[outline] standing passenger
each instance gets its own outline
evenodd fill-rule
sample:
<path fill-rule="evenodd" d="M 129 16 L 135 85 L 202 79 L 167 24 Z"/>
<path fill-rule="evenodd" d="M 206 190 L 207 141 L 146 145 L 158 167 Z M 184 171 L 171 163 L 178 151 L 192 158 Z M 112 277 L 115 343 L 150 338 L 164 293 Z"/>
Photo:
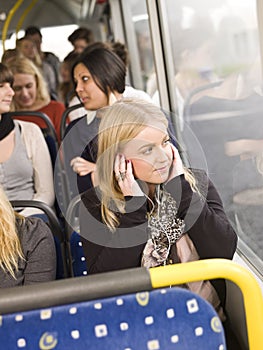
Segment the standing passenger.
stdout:
<path fill-rule="evenodd" d="M 66 130 L 66 134 L 63 140 L 63 144 L 65 165 L 71 186 L 71 190 L 74 196 L 79 193 L 77 186 L 76 176 L 75 172 L 82 176 L 78 176 L 79 187 L 81 192 L 92 186 L 93 174 L 96 166 L 97 146 L 97 136 L 100 119 L 96 117 L 96 111 L 101 108 L 110 105 L 122 97 L 122 94 L 125 88 L 125 83 L 126 69 L 124 64 L 118 56 L 110 49 L 105 46 L 88 46 L 77 60 L 73 67 L 73 77 L 75 84 L 75 90 L 86 111 L 88 111 L 87 115 L 77 119 L 71 122 Z M 83 166 L 85 168 L 84 172 L 80 171 Z M 70 167 L 71 165 L 74 171 Z"/>
<path fill-rule="evenodd" d="M 77 53 L 82 53 L 86 47 L 94 42 L 94 36 L 92 30 L 88 28 L 84 27 L 80 27 L 74 31 L 68 38 L 68 40 L 72 45 L 74 47 L 74 51 Z"/>
<path fill-rule="evenodd" d="M 100 118 L 95 117 L 98 109 L 112 104 L 123 97 L 150 98 L 145 92 L 131 88 L 125 84 L 126 68 L 124 61 L 114 52 L 112 48 L 103 43 L 95 43 L 87 48 L 79 57 L 73 67 L 73 76 L 76 86 L 76 91 L 87 112 L 87 116 L 74 121 L 69 124 L 69 132 L 64 140 L 65 147 L 68 144 L 65 156 L 70 159 L 72 168 L 78 175 L 78 186 L 79 192 L 83 192 L 93 184 L 91 177 L 94 181 L 94 176 L 95 164 L 97 156 L 97 135 Z M 76 195 L 78 192 L 75 187 L 72 192 Z M 72 174 L 72 182 L 76 182 Z"/>
<path fill-rule="evenodd" d="M 37 48 L 39 54 L 43 61 L 48 63 L 52 68 L 54 72 L 56 80 L 56 89 L 58 88 L 59 82 L 59 73 L 60 61 L 58 57 L 52 52 L 46 51 L 42 51 L 42 36 L 41 32 L 39 28 L 35 26 L 30 26 L 25 29 L 25 37 L 26 37 L 34 41 Z"/>

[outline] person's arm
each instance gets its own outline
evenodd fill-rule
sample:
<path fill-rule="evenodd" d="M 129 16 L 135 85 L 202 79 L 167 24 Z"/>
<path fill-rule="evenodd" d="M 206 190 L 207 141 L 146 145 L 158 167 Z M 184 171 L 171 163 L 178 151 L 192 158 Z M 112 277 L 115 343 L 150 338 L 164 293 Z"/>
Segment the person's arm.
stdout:
<path fill-rule="evenodd" d="M 147 211 L 146 202 L 144 197 L 126 197 L 126 213 L 118 215 L 120 223 L 119 227 L 115 232 L 111 232 L 101 220 L 100 207 L 100 203 L 95 199 L 94 190 L 91 190 L 84 193 L 82 197 L 82 203 L 80 207 L 80 232 L 85 256 L 87 264 L 88 273 L 96 273 L 140 266 L 141 260 L 141 255 L 147 239 L 147 232 L 146 228 L 147 224 L 146 211 Z"/>
<path fill-rule="evenodd" d="M 32 161 L 34 173 L 34 179 L 35 193 L 33 199 L 36 200 L 42 201 L 51 207 L 53 206 L 55 198 L 54 190 L 53 175 L 52 165 L 50 156 L 48 148 L 43 135 L 39 128 L 32 125 L 32 131 L 31 136 L 32 144 Z"/>
<path fill-rule="evenodd" d="M 53 206 L 55 198 L 54 190 L 53 175 L 52 165 L 50 156 L 48 148 L 43 135 L 39 127 L 32 123 L 26 123 L 25 126 L 23 122 L 22 132 L 22 136 L 26 146 L 27 153 L 32 162 L 33 169 L 34 185 L 35 193 L 33 197 L 34 200 L 42 201 L 51 207 Z M 24 211 L 23 215 L 27 215 Z M 30 213 L 30 215 L 34 212 Z"/>
<path fill-rule="evenodd" d="M 189 184 L 185 179 L 183 175 L 178 176 L 171 180 L 166 186 L 167 190 L 171 193 L 176 200 L 178 207 L 178 217 L 185 220 L 185 230 L 189 235 L 193 242 L 201 259 L 212 258 L 223 258 L 232 259 L 237 246 L 237 236 L 228 219 L 224 210 L 222 202 L 218 193 L 213 184 L 203 171 L 202 175 L 197 177 L 200 186 L 207 189 L 207 194 L 202 195 L 193 192 Z"/>
<path fill-rule="evenodd" d="M 75 172 L 80 176 L 84 176 L 91 173 L 95 171 L 96 168 L 96 164 L 85 159 L 81 157 L 76 157 L 71 160 L 70 164 L 74 172 Z"/>
<path fill-rule="evenodd" d="M 75 172 L 77 172 L 77 180 L 79 193 L 82 193 L 89 189 L 89 188 L 97 186 L 98 184 L 96 173 L 97 146 L 97 134 L 93 139 L 88 142 L 85 148 L 80 157 L 76 157 L 72 159 L 70 164 Z"/>
<path fill-rule="evenodd" d="M 26 285 L 54 280 L 56 277 L 56 254 L 54 240 L 52 233 L 47 225 L 41 219 L 35 218 L 25 218 L 25 221 L 21 228 L 23 230 L 22 237 L 22 248 L 25 256 L 26 262 L 24 273 L 24 285 Z"/>

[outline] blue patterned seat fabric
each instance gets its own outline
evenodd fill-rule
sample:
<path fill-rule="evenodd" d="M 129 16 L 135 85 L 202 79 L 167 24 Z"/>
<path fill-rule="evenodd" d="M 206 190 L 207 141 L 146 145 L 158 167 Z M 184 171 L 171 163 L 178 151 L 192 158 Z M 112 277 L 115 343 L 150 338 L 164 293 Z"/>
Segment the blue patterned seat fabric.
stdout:
<path fill-rule="evenodd" d="M 29 311 L 16 314 L 5 315 L 1 317 L 0 330 L 1 348 L 6 350 L 29 349 L 94 350 L 155 350 L 159 349 L 166 350 L 174 349 L 179 350 L 226 350 L 224 333 L 221 322 L 211 305 L 197 295 L 184 289 L 175 287 L 174 288 L 160 289 L 148 292 L 144 292 L 54 307 L 49 309 Z"/>
<path fill-rule="evenodd" d="M 70 245 L 72 264 L 73 273 L 74 277 L 77 277 L 84 276 L 88 274 L 87 269 L 86 260 L 84 254 L 83 248 L 82 247 L 82 243 L 80 239 L 80 235 L 75 231 L 73 231 L 70 237 Z"/>

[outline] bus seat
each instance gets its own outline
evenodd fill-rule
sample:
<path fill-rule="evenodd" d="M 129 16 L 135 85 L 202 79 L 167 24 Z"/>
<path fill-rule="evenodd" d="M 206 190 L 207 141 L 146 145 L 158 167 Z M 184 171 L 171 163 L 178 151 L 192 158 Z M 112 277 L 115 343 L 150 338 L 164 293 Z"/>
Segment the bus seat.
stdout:
<path fill-rule="evenodd" d="M 252 273 L 237 263 L 223 259 L 208 259 L 191 262 L 164 266 L 148 269 L 141 267 L 66 279 L 21 287 L 0 289 L 0 339 L 6 349 L 26 348 L 31 349 L 102 349 L 144 349 L 149 350 L 166 349 L 225 349 L 225 342 L 221 324 L 213 308 L 197 295 L 187 290 L 176 287 L 168 287 L 196 281 L 223 278 L 237 284 L 243 295 L 248 338 L 248 349 L 253 350 L 261 350 L 263 343 L 262 339 L 263 325 L 263 300 L 260 285 Z M 191 346 L 183 347 L 185 337 L 189 339 Z M 218 346 L 211 346 L 210 341 L 215 341 Z M 190 306 L 191 314 L 187 313 L 187 305 Z"/>
<path fill-rule="evenodd" d="M 17 208 L 24 208 L 29 207 L 41 209 L 46 215 L 48 220 L 48 224 L 53 234 L 55 244 L 57 259 L 57 266 L 56 279 L 60 279 L 68 277 L 68 270 L 67 257 L 68 253 L 66 251 L 65 237 L 59 221 L 52 209 L 45 203 L 39 201 L 31 200 L 14 200 L 10 201 L 14 209 Z"/>
<path fill-rule="evenodd" d="M 66 200 L 65 197 L 65 193 L 67 189 L 65 183 L 63 169 L 59 155 L 59 144 L 55 129 L 53 124 L 49 117 L 45 113 L 34 111 L 13 111 L 8 113 L 13 119 L 17 119 L 25 121 L 29 120 L 31 122 L 32 115 L 37 120 L 41 119 L 45 123 L 46 127 L 41 129 L 48 147 L 53 168 L 54 179 L 54 183 L 56 192 L 56 197 L 55 206 L 56 212 L 61 224 L 64 225 L 64 218 L 62 214 L 62 210 L 64 209 Z"/>
<path fill-rule="evenodd" d="M 83 107 L 83 104 L 81 103 L 74 105 L 66 108 L 62 115 L 60 127 L 60 139 L 63 140 L 65 132 L 67 125 L 67 119 L 69 114 L 73 111 L 82 107 Z"/>
<path fill-rule="evenodd" d="M 87 275 L 87 268 L 82 246 L 82 243 L 80 239 L 79 228 L 79 205 L 81 201 L 81 197 L 82 196 L 78 195 L 72 199 L 69 204 L 66 212 L 65 219 L 66 224 L 65 229 L 66 238 L 68 246 L 69 254 L 69 268 L 71 272 L 71 276 L 77 277 Z"/>
<path fill-rule="evenodd" d="M 2 316 L 2 325 L 0 329 L 0 338 L 5 349 L 18 349 L 23 343 L 26 349 L 66 349 L 90 350 L 143 349 L 152 350 L 156 349 L 201 350 L 226 350 L 223 327 L 215 311 L 210 304 L 197 295 L 183 288 L 170 288 L 106 298 L 54 307 L 48 309 L 36 310 Z M 4 335 L 9 334 L 8 338 Z"/>
<path fill-rule="evenodd" d="M 184 102 L 183 112 L 183 116 L 184 120 L 185 121 L 189 123 L 191 122 L 191 118 L 190 120 L 191 115 L 190 108 L 193 98 L 201 92 L 215 88 L 219 87 L 223 82 L 223 80 L 220 80 L 199 86 L 195 88 L 189 93 Z"/>
<path fill-rule="evenodd" d="M 6 113 L 14 119 L 18 119 L 20 120 L 27 121 L 29 118 L 31 122 L 31 120 L 32 116 L 36 118 L 36 120 L 40 120 L 39 119 L 43 120 L 46 126 L 44 129 L 41 128 L 42 131 L 49 149 L 51 159 L 53 167 L 54 168 L 58 151 L 58 141 L 55 129 L 53 124 L 49 117 L 45 114 L 41 112 L 33 111 L 15 111 Z"/>
<path fill-rule="evenodd" d="M 83 276 L 87 275 L 87 267 L 85 258 L 82 246 L 82 243 L 80 239 L 80 235 L 75 231 L 73 231 L 70 237 L 70 243 L 71 261 L 73 273 L 74 278 L 75 277 Z"/>

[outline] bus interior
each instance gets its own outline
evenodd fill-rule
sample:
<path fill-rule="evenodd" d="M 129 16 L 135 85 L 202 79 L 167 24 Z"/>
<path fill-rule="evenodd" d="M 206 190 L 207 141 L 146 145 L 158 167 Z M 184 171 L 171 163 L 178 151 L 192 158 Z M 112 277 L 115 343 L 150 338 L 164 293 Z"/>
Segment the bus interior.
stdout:
<path fill-rule="evenodd" d="M 14 48 L 17 39 L 23 37 L 25 28 L 31 25 L 41 28 L 43 51 L 52 51 L 62 60 L 73 49 L 67 38 L 75 29 L 81 26 L 91 28 L 97 41 L 109 42 L 120 41 L 127 46 L 129 54 L 129 63 L 127 75 L 127 84 L 147 92 L 151 97 L 171 118 L 175 131 L 180 153 L 187 167 L 204 169 L 215 184 L 222 198 L 227 215 L 238 235 L 238 245 L 234 260 L 252 273 L 262 289 L 263 285 L 263 222 L 262 218 L 263 202 L 263 123 L 261 119 L 263 115 L 263 93 L 262 78 L 263 48 L 263 0 L 94 0 L 1 0 L 0 17 L 0 26 L 1 36 L 0 57 L 6 50 Z M 249 347 L 243 303 L 239 288 L 229 281 L 228 286 L 227 307 L 238 334 L 245 349 L 262 349 L 263 343 Z M 67 206 L 62 205 L 63 216 L 67 217 Z"/>

